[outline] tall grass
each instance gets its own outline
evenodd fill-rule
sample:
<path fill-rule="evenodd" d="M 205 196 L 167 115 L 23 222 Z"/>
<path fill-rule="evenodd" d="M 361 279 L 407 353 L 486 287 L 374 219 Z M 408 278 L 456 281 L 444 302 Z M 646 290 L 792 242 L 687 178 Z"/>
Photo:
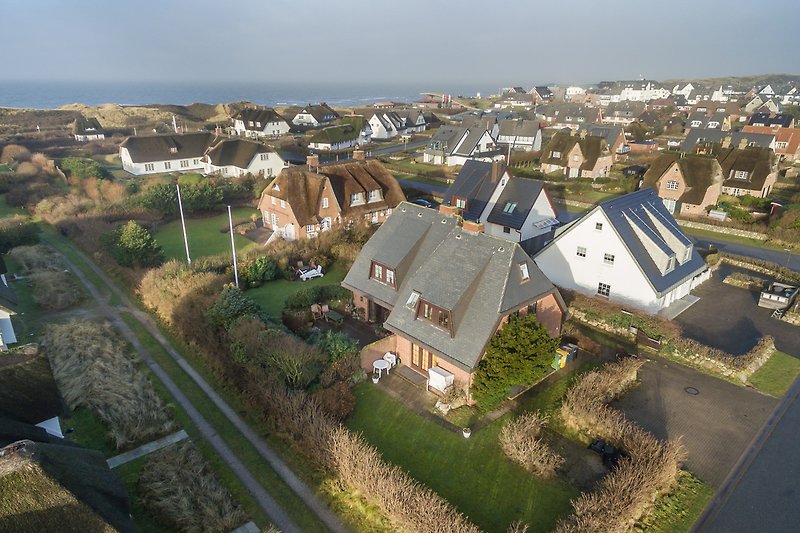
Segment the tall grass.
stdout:
<path fill-rule="evenodd" d="M 32 274 L 28 277 L 32 286 L 32 296 L 37 305 L 44 309 L 54 311 L 64 310 L 80 302 L 83 296 L 83 292 L 75 276 L 69 272 L 41 272 Z"/>
<path fill-rule="evenodd" d="M 245 513 L 213 473 L 197 449 L 190 443 L 184 442 L 153 453 L 147 460 L 140 474 L 138 482 L 144 505 L 166 524 L 178 531 L 193 533 L 231 531 L 242 524 L 246 519 Z"/>
<path fill-rule="evenodd" d="M 46 327 L 41 343 L 50 361 L 54 376 L 64 399 L 71 408 L 85 406 L 93 412 L 108 426 L 110 435 L 118 448 L 134 443 L 157 438 L 174 429 L 174 424 L 162 401 L 145 375 L 137 368 L 132 358 L 125 354 L 126 348 L 108 323 L 100 324 L 89 321 L 74 320 L 63 324 L 51 324 Z"/>
<path fill-rule="evenodd" d="M 28 246 L 19 246 L 12 249 L 9 254 L 19 266 L 22 274 L 29 274 L 43 272 L 60 272 L 66 269 L 66 265 L 61 256 L 56 250 L 46 245 L 39 244 Z"/>
<path fill-rule="evenodd" d="M 536 411 L 522 414 L 515 419 L 507 423 L 502 429 L 499 436 L 500 445 L 504 453 L 512 460 L 530 472 L 543 478 L 553 478 L 565 459 L 552 450 L 540 437 L 542 431 L 548 421 L 548 417 Z"/>

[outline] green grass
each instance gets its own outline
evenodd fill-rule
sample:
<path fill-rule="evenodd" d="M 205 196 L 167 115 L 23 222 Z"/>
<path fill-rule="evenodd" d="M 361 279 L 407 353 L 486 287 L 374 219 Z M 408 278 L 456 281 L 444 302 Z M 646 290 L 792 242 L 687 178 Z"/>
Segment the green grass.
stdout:
<path fill-rule="evenodd" d="M 658 533 L 685 533 L 690 530 L 714 494 L 713 490 L 703 482 L 686 471 L 681 471 L 677 487 L 670 493 L 658 499 L 651 513 L 637 523 L 633 530 L 637 532 Z"/>
<path fill-rule="evenodd" d="M 28 213 L 22 208 L 9 206 L 6 202 L 6 195 L 2 194 L 0 197 L 0 219 L 7 218 L 16 215 L 27 215 Z"/>
<path fill-rule="evenodd" d="M 413 477 L 432 489 L 454 505 L 477 525 L 487 531 L 505 531 L 510 523 L 519 518 L 530 525 L 530 532 L 552 530 L 558 518 L 570 512 L 570 500 L 579 494 L 574 488 L 560 480 L 545 481 L 532 476 L 508 460 L 499 448 L 498 439 L 501 424 L 495 423 L 475 433 L 467 440 L 457 433 L 447 430 L 410 410 L 369 382 L 356 387 L 357 406 L 348 423 L 350 429 L 363 433 L 366 439 L 380 450 L 386 460 L 403 468 Z"/>
<path fill-rule="evenodd" d="M 79 269 L 97 289 L 101 295 L 110 296 L 109 304 L 116 305 L 120 303 L 119 298 L 114 294 L 94 271 L 85 261 L 80 253 L 75 250 L 76 246 L 70 241 L 59 235 L 49 226 L 44 226 L 44 231 L 41 239 L 43 243 L 51 245 L 66 257 L 71 262 L 76 265 Z"/>
<path fill-rule="evenodd" d="M 0 172 L 9 172 L 11 169 L 8 165 L 4 164 L 0 164 Z"/>
<path fill-rule="evenodd" d="M 565 189 L 564 196 L 565 199 L 577 201 L 594 204 L 601 202 L 608 199 L 620 196 L 623 193 L 611 193 L 593 190 L 589 191 L 572 192 Z"/>
<path fill-rule="evenodd" d="M 260 287 L 248 290 L 246 294 L 260 305 L 267 315 L 274 317 L 280 317 L 286 300 L 291 295 L 303 289 L 323 285 L 338 285 L 346 275 L 347 271 L 343 265 L 335 263 L 329 271 L 323 271 L 325 276 L 304 282 L 297 280 L 293 281 L 283 280 L 277 280 L 265 283 Z"/>
<path fill-rule="evenodd" d="M 761 248 L 780 250 L 784 250 L 782 248 L 771 245 L 762 240 L 743 237 L 714 231 L 685 227 L 680 227 L 685 233 L 699 237 L 704 237 L 729 242 L 738 243 Z"/>
<path fill-rule="evenodd" d="M 88 408 L 83 407 L 79 407 L 73 410 L 69 418 L 62 420 L 62 427 L 65 429 L 74 428 L 73 432 L 67 435 L 68 440 L 84 447 L 100 451 L 108 458 L 119 453 L 109 435 L 106 427 L 100 419 L 91 412 Z"/>
<path fill-rule="evenodd" d="M 162 525 L 149 513 L 139 497 L 138 490 L 138 480 L 140 472 L 147 460 L 147 457 L 140 458 L 115 468 L 114 471 L 122 480 L 128 492 L 130 501 L 130 511 L 138 530 L 142 533 L 168 533 L 170 529 Z"/>
<path fill-rule="evenodd" d="M 291 516 L 301 530 L 314 531 L 322 530 L 322 526 L 296 495 L 277 475 L 249 442 L 233 425 L 196 384 L 177 364 L 174 360 L 136 319 L 124 312 L 123 319 L 133 331 L 154 359 L 172 379 L 235 453 L 249 471 L 265 488 L 269 493 Z M 200 449 L 217 474 L 236 499 L 244 505 L 246 512 L 260 524 L 269 522 L 247 490 L 210 445 L 204 441 L 191 420 L 179 406 L 173 405 L 175 417 L 187 431 Z M 168 394 L 159 381 L 155 384 L 164 394 Z"/>
<path fill-rule="evenodd" d="M 226 211 L 216 216 L 199 218 L 190 218 L 186 220 L 186 224 L 190 253 L 193 258 L 197 257 L 230 254 L 230 233 L 220 230 L 228 226 L 228 216 Z M 154 236 L 156 241 L 163 247 L 166 258 L 185 259 L 185 251 L 181 223 L 179 219 L 159 227 Z M 237 254 L 241 254 L 260 245 L 240 235 L 235 234 L 234 239 L 236 244 Z M 250 208 L 235 208 L 232 214 L 234 222 L 245 219 L 249 221 L 251 214 L 258 214 L 257 210 Z"/>
<path fill-rule="evenodd" d="M 15 307 L 17 314 L 11 316 L 12 323 L 14 328 L 18 343 L 23 344 L 37 339 L 41 333 L 42 329 L 42 325 L 40 315 L 41 311 L 33 299 L 32 292 L 32 288 L 28 281 L 24 280 L 20 280 L 14 281 L 13 278 L 9 278 L 10 287 L 14 290 L 17 300 Z M 19 272 L 19 266 L 16 262 L 10 255 L 5 255 L 5 260 L 9 273 Z"/>
<path fill-rule="evenodd" d="M 763 366 L 750 376 L 749 383 L 764 393 L 780 398 L 785 394 L 800 374 L 800 359 L 777 350 Z"/>

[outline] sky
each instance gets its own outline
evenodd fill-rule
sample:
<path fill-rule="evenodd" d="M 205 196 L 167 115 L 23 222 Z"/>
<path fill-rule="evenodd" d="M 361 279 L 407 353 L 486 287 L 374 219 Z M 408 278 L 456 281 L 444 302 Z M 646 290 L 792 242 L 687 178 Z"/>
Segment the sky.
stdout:
<path fill-rule="evenodd" d="M 355 0 L 0 0 L 3 45 L 0 80 L 204 82 L 237 83 L 339 83 L 476 84 L 494 86 L 564 83 L 585 84 L 603 80 L 647 78 L 656 80 L 775 73 L 800 74 L 800 48 L 795 26 L 800 18 L 800 1 L 680 0 L 649 2 L 638 0 L 505 1 Z"/>

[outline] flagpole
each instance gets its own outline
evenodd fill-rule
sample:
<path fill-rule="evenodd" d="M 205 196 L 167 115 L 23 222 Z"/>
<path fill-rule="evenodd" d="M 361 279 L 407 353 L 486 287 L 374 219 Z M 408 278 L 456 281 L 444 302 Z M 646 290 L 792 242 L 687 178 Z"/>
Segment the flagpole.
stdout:
<path fill-rule="evenodd" d="M 179 207 L 183 236 L 187 261 L 188 264 L 191 265 L 191 259 L 189 251 L 188 241 L 186 228 L 185 223 L 184 213 L 182 207 L 182 203 L 179 185 L 176 183 L 177 196 Z"/>
<path fill-rule="evenodd" d="M 238 289 L 239 287 L 238 271 L 236 253 L 235 248 L 234 235 L 232 221 L 231 207 L 232 206 L 228 205 L 229 225 L 230 229 L 230 233 L 232 254 L 233 263 L 235 278 L 235 284 Z"/>

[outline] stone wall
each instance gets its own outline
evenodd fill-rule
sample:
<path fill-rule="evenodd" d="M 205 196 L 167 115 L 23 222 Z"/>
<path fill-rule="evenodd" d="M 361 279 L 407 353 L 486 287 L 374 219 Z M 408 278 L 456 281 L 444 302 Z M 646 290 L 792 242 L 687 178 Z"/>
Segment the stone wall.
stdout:
<path fill-rule="evenodd" d="M 669 355 L 685 360 L 689 363 L 723 375 L 727 377 L 738 377 L 740 381 L 744 382 L 770 358 L 775 351 L 774 341 L 772 337 L 767 336 L 762 338 L 756 346 L 746 354 L 739 356 L 732 356 L 720 350 L 709 347 L 690 339 L 679 339 L 669 344 L 668 351 Z"/>
<path fill-rule="evenodd" d="M 764 233 L 748 231 L 744 230 L 717 225 L 707 224 L 678 218 L 676 220 L 680 226 L 714 232 L 741 237 L 764 241 L 768 239 L 768 235 Z"/>

